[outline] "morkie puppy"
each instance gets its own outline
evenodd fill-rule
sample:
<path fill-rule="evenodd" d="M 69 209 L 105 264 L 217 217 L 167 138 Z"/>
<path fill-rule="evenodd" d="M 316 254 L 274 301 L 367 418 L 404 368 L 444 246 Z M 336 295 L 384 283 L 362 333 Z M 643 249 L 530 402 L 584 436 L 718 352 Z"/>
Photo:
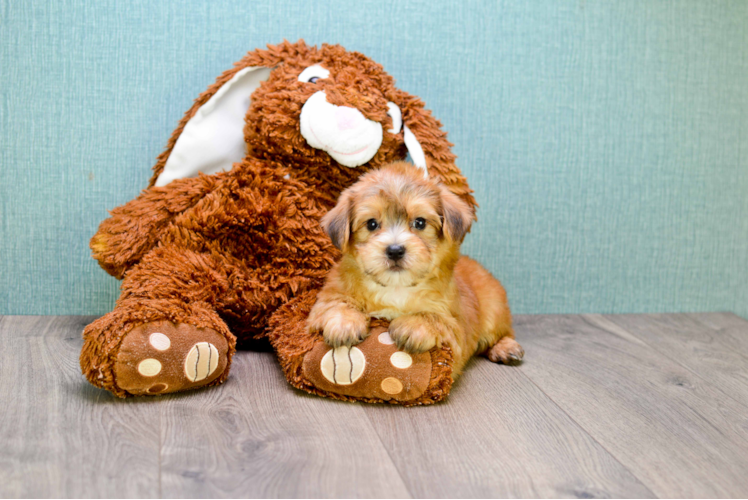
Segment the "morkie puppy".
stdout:
<path fill-rule="evenodd" d="M 358 182 L 342 193 L 337 204 L 321 221 L 322 226 L 343 254 L 342 260 L 332 269 L 308 319 L 309 329 L 323 332 L 325 342 L 333 347 L 360 343 L 369 334 L 369 318 L 374 317 L 390 320 L 389 334 L 401 350 L 416 353 L 427 351 L 436 346 L 446 345 L 453 350 L 455 374 L 459 373 L 472 354 L 484 354 L 493 362 L 513 364 L 521 361 L 525 351 L 514 339 L 506 293 L 500 282 L 477 262 L 460 254 L 459 247 L 474 218 L 474 212 L 466 203 L 435 180 L 423 178 L 425 172 L 403 161 L 363 175 Z"/>

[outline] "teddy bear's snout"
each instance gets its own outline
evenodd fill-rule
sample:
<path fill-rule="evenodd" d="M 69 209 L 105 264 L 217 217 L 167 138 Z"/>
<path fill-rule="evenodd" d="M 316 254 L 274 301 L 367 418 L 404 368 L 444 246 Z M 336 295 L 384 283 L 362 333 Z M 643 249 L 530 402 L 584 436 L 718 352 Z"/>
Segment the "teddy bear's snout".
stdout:
<path fill-rule="evenodd" d="M 356 128 L 365 120 L 364 116 L 356 109 L 344 106 L 338 106 L 335 111 L 335 115 L 338 127 L 341 130 L 347 130 Z"/>
<path fill-rule="evenodd" d="M 300 118 L 300 133 L 311 147 L 325 151 L 340 164 L 352 168 L 363 165 L 374 157 L 383 141 L 383 127 L 379 122 L 367 119 L 361 111 L 353 107 L 336 105 L 329 102 L 325 91 L 318 91 L 306 100 L 302 108 Z"/>

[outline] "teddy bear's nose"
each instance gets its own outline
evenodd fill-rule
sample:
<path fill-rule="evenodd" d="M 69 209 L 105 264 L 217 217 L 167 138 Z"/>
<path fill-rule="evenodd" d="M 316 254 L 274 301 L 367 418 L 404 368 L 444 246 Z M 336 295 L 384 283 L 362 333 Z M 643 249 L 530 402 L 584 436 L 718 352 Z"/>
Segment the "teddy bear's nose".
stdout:
<path fill-rule="evenodd" d="M 364 118 L 362 114 L 357 110 L 353 108 L 345 106 L 340 106 L 336 108 L 335 115 L 339 130 L 346 130 L 356 128 Z"/>

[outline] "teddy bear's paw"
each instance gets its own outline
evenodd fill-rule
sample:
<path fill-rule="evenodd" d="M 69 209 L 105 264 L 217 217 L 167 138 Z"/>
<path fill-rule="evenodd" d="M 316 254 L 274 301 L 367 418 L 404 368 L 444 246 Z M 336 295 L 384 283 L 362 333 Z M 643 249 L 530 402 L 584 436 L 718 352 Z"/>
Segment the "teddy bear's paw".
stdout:
<path fill-rule="evenodd" d="M 521 363 L 524 356 L 524 350 L 518 342 L 512 338 L 508 337 L 504 337 L 487 351 L 487 356 L 492 362 L 510 365 L 516 365 Z"/>
<path fill-rule="evenodd" d="M 303 364 L 303 374 L 318 389 L 342 395 L 369 399 L 405 401 L 412 400 L 422 395 L 428 387 L 432 372 L 432 359 L 429 352 L 416 354 L 400 351 L 385 327 L 372 327 L 370 334 L 363 342 L 353 347 L 343 346 L 331 349 L 327 344 L 320 342 L 305 356 Z"/>
<path fill-rule="evenodd" d="M 122 341 L 114 368 L 116 383 L 119 387 L 134 395 L 156 395 L 197 388 L 209 384 L 217 379 L 227 368 L 229 346 L 225 337 L 212 329 L 200 328 L 186 324 L 175 324 L 165 320 L 140 325 L 128 333 Z"/>

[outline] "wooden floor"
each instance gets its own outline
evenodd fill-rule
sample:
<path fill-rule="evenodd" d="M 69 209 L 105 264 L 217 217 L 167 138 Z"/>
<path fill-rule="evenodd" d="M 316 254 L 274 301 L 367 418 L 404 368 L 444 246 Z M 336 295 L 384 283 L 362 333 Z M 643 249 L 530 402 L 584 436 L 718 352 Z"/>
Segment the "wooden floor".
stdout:
<path fill-rule="evenodd" d="M 0 497 L 662 497 L 748 497 L 748 322 L 730 313 L 699 314 L 600 316 L 517 316 L 516 333 L 527 354 L 523 367 L 507 367 L 476 359 L 444 404 L 414 408 L 343 403 L 307 395 L 288 387 L 271 352 L 238 352 L 228 382 L 217 388 L 164 397 L 120 400 L 85 383 L 78 368 L 80 333 L 92 317 L 0 317 Z"/>

